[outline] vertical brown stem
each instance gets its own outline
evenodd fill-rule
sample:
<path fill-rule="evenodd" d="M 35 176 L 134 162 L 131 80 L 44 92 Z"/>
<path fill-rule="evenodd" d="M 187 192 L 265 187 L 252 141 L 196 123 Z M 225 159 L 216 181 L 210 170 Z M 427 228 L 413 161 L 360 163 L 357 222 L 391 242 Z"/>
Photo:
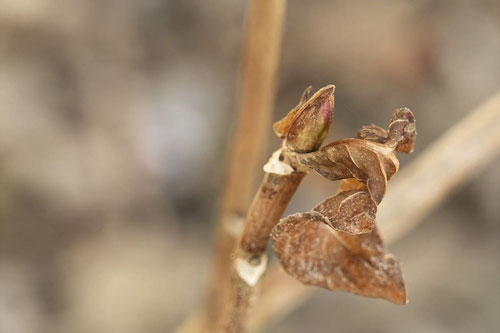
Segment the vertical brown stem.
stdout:
<path fill-rule="evenodd" d="M 301 172 L 295 172 L 289 175 L 279 175 L 267 173 L 250 207 L 245 220 L 243 233 L 234 254 L 234 264 L 232 268 L 230 293 L 221 319 L 222 329 L 226 332 L 245 332 L 247 328 L 248 317 L 258 284 L 259 275 L 253 283 L 245 276 L 245 272 L 238 268 L 239 262 L 256 270 L 261 264 L 265 270 L 264 258 L 271 231 L 279 221 L 305 174 Z"/>
<path fill-rule="evenodd" d="M 261 256 L 266 250 L 270 236 L 271 231 L 281 218 L 287 206 L 298 187 L 305 174 L 301 172 L 297 173 L 295 172 L 289 175 L 278 175 L 270 173 L 266 173 L 263 181 L 250 207 L 246 218 L 242 235 L 239 245 L 240 249 L 247 260 Z"/>
<path fill-rule="evenodd" d="M 251 0 L 247 21 L 247 36 L 244 53 L 241 78 L 239 100 L 239 118 L 235 130 L 225 189 L 223 194 L 222 205 L 222 214 L 246 212 L 254 189 L 256 179 L 268 141 L 267 133 L 271 124 L 276 91 L 276 80 L 280 54 L 280 50 L 286 1 L 282 0 Z"/>
<path fill-rule="evenodd" d="M 266 148 L 268 139 L 266 134 L 271 124 L 276 91 L 276 80 L 280 54 L 286 0 L 250 0 L 247 15 L 246 34 L 239 91 L 238 121 L 235 127 L 224 190 L 223 190 L 219 223 L 216 233 L 216 242 L 214 271 L 209 290 L 208 301 L 203 310 L 193 315 L 180 327 L 179 332 L 201 332 L 212 331 L 227 297 L 226 291 L 229 278 L 230 255 L 239 236 L 230 232 L 238 229 L 238 216 L 242 218 L 247 210 Z"/>

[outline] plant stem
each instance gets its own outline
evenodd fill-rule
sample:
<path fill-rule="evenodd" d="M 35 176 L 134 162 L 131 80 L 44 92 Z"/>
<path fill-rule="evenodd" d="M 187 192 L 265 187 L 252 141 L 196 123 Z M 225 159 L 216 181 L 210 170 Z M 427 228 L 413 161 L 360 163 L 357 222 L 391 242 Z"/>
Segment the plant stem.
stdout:
<path fill-rule="evenodd" d="M 263 181 L 251 205 L 245 221 L 245 226 L 239 246 L 247 260 L 252 260 L 261 256 L 265 253 L 270 237 L 270 233 L 282 216 L 287 206 L 306 173 L 300 172 L 295 172 L 289 175 L 278 175 L 270 173 L 266 173 Z"/>
<path fill-rule="evenodd" d="M 267 144 L 268 138 L 267 134 L 271 124 L 276 91 L 276 79 L 279 60 L 286 0 L 251 0 L 247 20 L 247 37 L 244 52 L 240 86 L 239 103 L 239 115 L 234 134 L 232 150 L 225 187 L 222 198 L 222 214 L 245 214 L 254 190 L 255 183 Z"/>
<path fill-rule="evenodd" d="M 289 175 L 278 175 L 270 173 L 266 173 L 263 181 L 250 207 L 245 221 L 243 234 L 234 253 L 235 258 L 232 277 L 232 285 L 229 300 L 226 304 L 222 319 L 223 330 L 227 332 L 245 332 L 248 314 L 260 276 L 265 271 L 265 253 L 269 240 L 271 231 L 279 221 L 291 199 L 305 175 L 303 172 L 294 172 Z"/>
<path fill-rule="evenodd" d="M 247 14 L 246 35 L 239 87 L 238 118 L 235 128 L 222 197 L 218 226 L 216 230 L 214 269 L 208 294 L 208 300 L 205 306 L 186 320 L 178 330 L 180 332 L 205 332 L 214 330 L 214 325 L 218 320 L 224 301 L 227 297 L 226 293 L 230 270 L 230 255 L 241 232 L 241 223 L 249 205 L 268 140 L 267 134 L 271 124 L 276 92 L 276 82 L 283 28 L 286 0 L 250 0 Z"/>

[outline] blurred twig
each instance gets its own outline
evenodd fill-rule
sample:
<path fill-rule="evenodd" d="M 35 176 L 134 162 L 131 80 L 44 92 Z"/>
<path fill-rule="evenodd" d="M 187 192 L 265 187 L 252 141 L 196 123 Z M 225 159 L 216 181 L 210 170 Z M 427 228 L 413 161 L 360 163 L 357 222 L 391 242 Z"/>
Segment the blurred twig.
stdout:
<path fill-rule="evenodd" d="M 271 123 L 276 92 L 276 79 L 279 60 L 286 0 L 251 0 L 249 6 L 246 26 L 247 32 L 241 74 L 238 119 L 231 144 L 232 148 L 228 163 L 227 176 L 222 196 L 219 224 L 217 229 L 214 271 L 208 297 L 208 302 L 205 308 L 189 318 L 178 331 L 185 332 L 200 332 L 214 329 L 212 325 L 217 322 L 225 295 L 225 284 L 228 280 L 229 270 L 229 257 L 240 232 L 242 220 L 253 194 L 257 176 L 263 161 L 263 154 L 266 150 L 268 140 L 267 136 Z"/>
<path fill-rule="evenodd" d="M 453 189 L 468 181 L 500 154 L 500 91 L 474 110 L 469 115 L 454 126 L 422 153 L 418 154 L 416 159 L 395 177 L 388 192 L 379 208 L 377 215 L 380 232 L 388 242 L 394 242 L 422 221 L 425 216 L 440 204 Z M 316 289 L 302 285 L 287 275 L 275 264 L 264 278 L 263 293 L 253 316 L 253 329 L 262 326 L 272 320 L 276 320 L 300 306 Z"/>
<path fill-rule="evenodd" d="M 266 150 L 268 139 L 267 134 L 271 125 L 276 91 L 276 80 L 279 61 L 285 6 L 285 0 L 251 0 L 247 21 L 247 36 L 243 59 L 239 98 L 239 111 L 238 120 L 232 141 L 232 148 L 227 173 L 226 186 L 223 193 L 221 215 L 245 213 L 255 190 L 256 177 L 260 174 L 260 167 L 263 163 L 263 154 Z"/>
<path fill-rule="evenodd" d="M 439 139 L 423 152 L 418 154 L 416 159 L 398 175 L 380 206 L 380 210 L 376 218 L 380 221 L 380 232 L 388 242 L 395 241 L 418 224 L 433 209 L 444 200 L 453 189 L 469 180 L 476 175 L 500 153 L 500 90 L 492 96 L 451 128 Z"/>

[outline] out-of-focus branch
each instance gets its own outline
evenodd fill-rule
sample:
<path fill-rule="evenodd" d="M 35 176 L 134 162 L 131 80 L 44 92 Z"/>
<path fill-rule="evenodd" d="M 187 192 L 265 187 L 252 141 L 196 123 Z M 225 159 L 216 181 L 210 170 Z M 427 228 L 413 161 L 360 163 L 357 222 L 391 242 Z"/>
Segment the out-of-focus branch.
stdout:
<path fill-rule="evenodd" d="M 229 274 L 230 255 L 241 230 L 243 217 L 247 210 L 254 191 L 257 177 L 260 172 L 268 140 L 267 133 L 271 125 L 276 92 L 277 72 L 280 55 L 286 0 L 250 0 L 247 14 L 246 31 L 246 39 L 244 48 L 239 91 L 238 119 L 231 142 L 231 149 L 222 197 L 219 223 L 216 233 L 216 244 L 214 270 L 206 307 L 190 316 L 178 332 L 204 332 L 213 330 L 213 324 L 217 321 L 226 296 L 224 293 Z"/>
<path fill-rule="evenodd" d="M 424 217 L 440 204 L 452 190 L 471 179 L 500 154 L 500 90 L 498 92 L 474 110 L 465 118 L 450 129 L 439 139 L 423 152 L 419 153 L 417 159 L 399 173 L 392 182 L 390 187 L 377 213 L 377 219 L 382 236 L 389 242 L 394 242 L 422 221 Z M 285 274 L 281 267 L 275 264 L 264 278 L 262 294 L 259 304 L 254 313 L 252 326 L 254 330 L 272 320 L 277 320 L 298 307 L 311 295 L 315 288 L 304 286 Z"/>
<path fill-rule="evenodd" d="M 222 198 L 222 214 L 233 213 L 245 213 L 254 192 L 257 175 L 260 175 L 260 169 L 269 138 L 267 134 L 271 125 L 276 92 L 276 85 L 286 1 L 282 0 L 253 0 L 249 2 L 250 6 L 247 21 L 247 37 L 244 51 L 240 86 L 239 91 L 239 114 L 232 141 L 232 147 L 227 174 L 226 185 Z"/>
<path fill-rule="evenodd" d="M 450 192 L 458 186 L 470 180 L 495 158 L 500 155 L 500 90 L 498 92 L 447 131 L 444 135 L 423 152 L 417 154 L 417 159 L 404 169 L 400 173 L 392 184 L 380 207 L 377 217 L 380 225 L 379 229 L 385 240 L 391 242 L 396 240 L 416 226 L 428 213 L 443 201 Z"/>

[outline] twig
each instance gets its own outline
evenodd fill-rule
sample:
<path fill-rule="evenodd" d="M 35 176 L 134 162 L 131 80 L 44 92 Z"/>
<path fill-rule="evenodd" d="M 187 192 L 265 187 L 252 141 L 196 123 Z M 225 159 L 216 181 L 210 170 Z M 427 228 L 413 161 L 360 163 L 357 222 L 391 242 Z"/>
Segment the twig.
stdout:
<path fill-rule="evenodd" d="M 276 87 L 276 79 L 279 60 L 286 0 L 251 0 L 249 6 L 246 27 L 247 32 L 241 73 L 238 121 L 234 130 L 234 137 L 232 141 L 232 149 L 228 163 L 227 176 L 222 196 L 219 224 L 216 233 L 216 242 L 214 271 L 208 297 L 208 301 L 204 309 L 186 321 L 179 331 L 196 332 L 214 329 L 209 325 L 216 322 L 223 304 L 229 271 L 229 256 L 241 231 L 241 221 L 250 201 L 263 155 L 266 150 L 268 139 L 267 134 L 272 118 Z"/>
<path fill-rule="evenodd" d="M 222 200 L 222 214 L 244 214 L 252 197 L 256 180 L 268 140 L 267 135 L 272 119 L 276 87 L 276 79 L 279 60 L 286 0 L 251 0 L 247 21 L 247 38 L 244 53 L 239 96 L 239 117 L 235 130 L 227 178 Z"/>
<path fill-rule="evenodd" d="M 431 146 L 423 152 L 419 154 L 417 158 L 395 178 L 379 210 L 377 218 L 382 236 L 390 243 L 395 241 L 422 221 L 424 217 L 440 204 L 445 198 L 448 193 L 460 185 L 468 181 L 500 154 L 500 91 L 499 91 L 449 130 Z M 253 315 L 252 329 L 257 329 L 272 320 L 276 320 L 295 309 L 309 297 L 315 289 L 300 284 L 284 273 L 279 265 L 274 265 L 263 279 L 263 294 Z"/>
<path fill-rule="evenodd" d="M 288 175 L 278 175 L 270 173 L 266 174 L 250 208 L 245 223 L 245 227 L 240 244 L 235 252 L 234 273 L 232 279 L 231 293 L 225 306 L 226 309 L 222 317 L 222 325 L 225 332 L 241 332 L 246 331 L 245 327 L 248 313 L 258 281 L 266 267 L 266 261 L 265 252 L 271 231 L 283 214 L 288 204 L 306 173 L 298 172 Z"/>

